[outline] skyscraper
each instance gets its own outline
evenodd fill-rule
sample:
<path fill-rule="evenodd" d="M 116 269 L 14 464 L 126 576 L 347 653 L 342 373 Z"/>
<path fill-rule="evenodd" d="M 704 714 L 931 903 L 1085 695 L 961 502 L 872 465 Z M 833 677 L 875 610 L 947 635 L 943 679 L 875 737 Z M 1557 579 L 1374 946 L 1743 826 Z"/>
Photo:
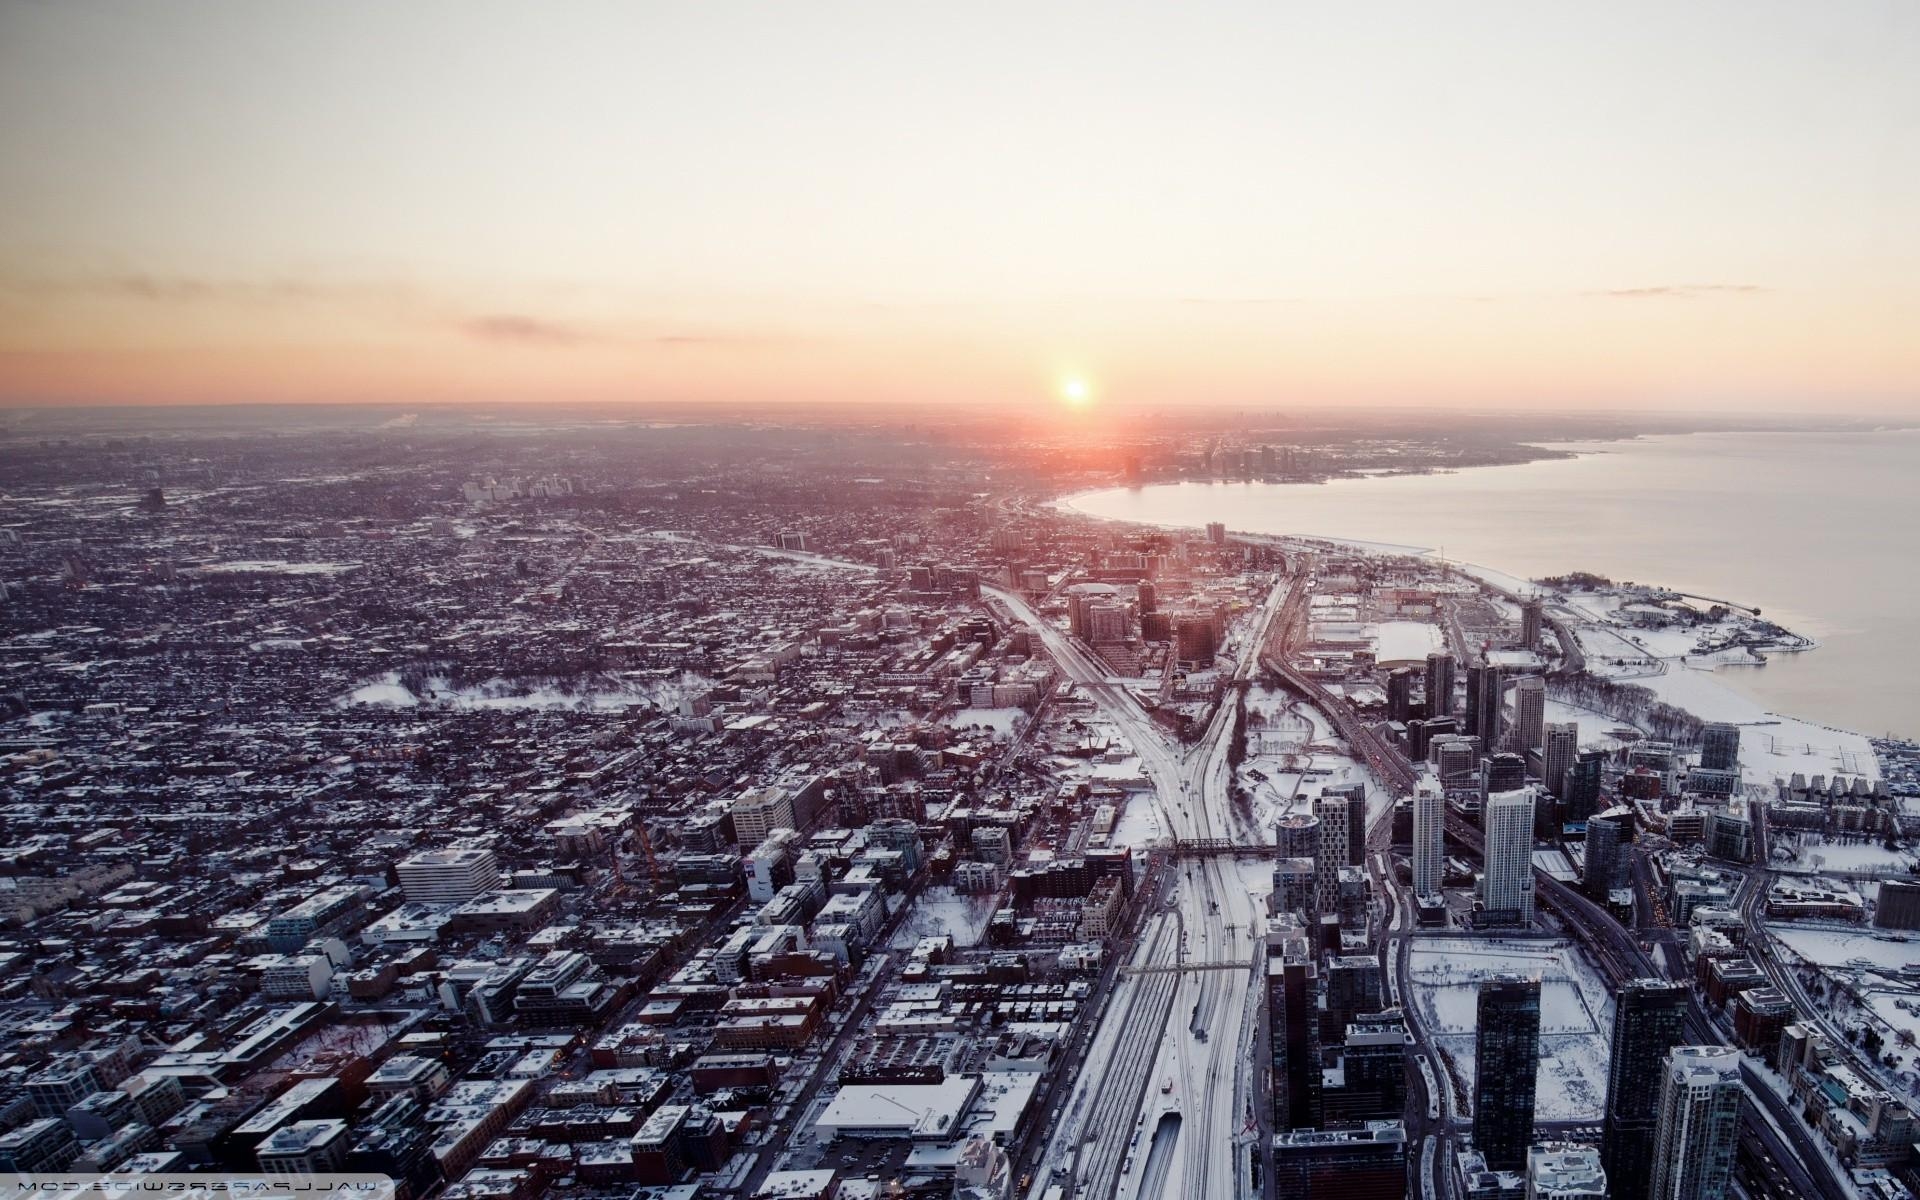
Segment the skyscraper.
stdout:
<path fill-rule="evenodd" d="M 1467 676 L 1467 734 L 1479 736 L 1482 746 L 1491 749 L 1498 745 L 1503 722 L 1503 702 L 1501 669 L 1497 666 L 1485 663 L 1468 667 Z"/>
<path fill-rule="evenodd" d="M 1621 806 L 1590 818 L 1587 825 L 1582 886 L 1587 895 L 1597 903 L 1606 904 L 1610 891 L 1619 885 L 1623 877 L 1624 847 L 1632 840 L 1633 820 L 1631 810 Z"/>
<path fill-rule="evenodd" d="M 1604 776 L 1605 752 L 1600 750 L 1577 751 L 1567 774 L 1566 791 L 1562 798 L 1562 809 L 1565 820 L 1574 822 L 1585 821 L 1598 809 Z"/>
<path fill-rule="evenodd" d="M 1739 1112 L 1744 1090 L 1740 1074 L 1741 1051 L 1728 1046 L 1676 1046 L 1670 1050 L 1666 1061 L 1655 1136 L 1649 1196 L 1661 1200 L 1719 1200 L 1728 1195 L 1738 1140 Z"/>
<path fill-rule="evenodd" d="M 1490 755 L 1482 761 L 1481 774 L 1481 789 L 1483 799 L 1495 793 L 1515 790 L 1524 786 L 1526 781 L 1526 763 L 1523 756 L 1508 751 Z"/>
<path fill-rule="evenodd" d="M 1349 800 L 1343 796 L 1324 794 L 1313 802 L 1314 815 L 1319 819 L 1317 844 L 1314 852 L 1316 875 L 1316 905 L 1321 915 L 1336 912 L 1338 902 L 1338 872 L 1341 867 L 1349 865 Z"/>
<path fill-rule="evenodd" d="M 1578 752 L 1579 731 L 1577 722 L 1555 722 L 1546 724 L 1543 743 L 1543 775 L 1546 788 L 1555 797 L 1562 800 L 1566 799 L 1567 777 Z"/>
<path fill-rule="evenodd" d="M 1390 722 L 1405 723 L 1411 718 L 1414 673 L 1410 668 L 1401 667 L 1389 673 L 1387 681 L 1387 717 Z"/>
<path fill-rule="evenodd" d="M 1481 908 L 1494 921 L 1530 925 L 1534 916 L 1534 883 L 1531 856 L 1533 843 L 1534 797 L 1531 789 L 1525 788 L 1490 795 L 1484 810 L 1484 859 L 1481 883 Z"/>
<path fill-rule="evenodd" d="M 1522 754 L 1543 745 L 1546 695 L 1544 679 L 1536 674 L 1518 679 L 1514 686 L 1514 722 L 1510 737 L 1511 747 Z"/>
<path fill-rule="evenodd" d="M 1269 935 L 1267 965 L 1267 1000 L 1271 1079 L 1272 1123 L 1276 1130 L 1315 1128 L 1320 1124 L 1320 1096 L 1321 1076 L 1317 973 L 1305 935 L 1296 927 L 1284 933 Z"/>
<path fill-rule="evenodd" d="M 1296 858 L 1313 858 L 1317 856 L 1319 847 L 1319 817 L 1313 814 L 1293 812 L 1279 818 L 1274 822 L 1276 857 L 1281 859 Z"/>
<path fill-rule="evenodd" d="M 1732 771 L 1737 769 L 1740 734 L 1738 726 L 1726 723 L 1709 723 L 1702 728 L 1700 766 L 1710 770 Z"/>
<path fill-rule="evenodd" d="M 1614 1200 L 1647 1200 L 1660 1099 L 1668 1052 L 1682 1040 L 1688 1000 L 1685 986 L 1661 979 L 1644 978 L 1626 981 L 1615 993 L 1615 1012 L 1603 1122 L 1602 1161 Z"/>
<path fill-rule="evenodd" d="M 1464 736 L 1441 736 L 1429 743 L 1429 759 L 1433 764 L 1443 786 L 1449 789 L 1474 787 L 1479 754 L 1475 738 Z"/>
<path fill-rule="evenodd" d="M 1368 808 L 1366 787 L 1362 782 L 1325 787 L 1322 796 L 1346 800 L 1345 818 L 1347 825 L 1345 866 L 1363 866 L 1367 856 L 1367 822 Z"/>
<path fill-rule="evenodd" d="M 1414 827 L 1412 865 L 1414 893 L 1418 896 L 1438 896 L 1441 890 L 1444 862 L 1444 794 L 1436 782 L 1423 778 L 1416 788 L 1414 799 Z"/>
<path fill-rule="evenodd" d="M 1522 603 L 1521 647 L 1527 650 L 1535 650 L 1540 640 L 1542 626 L 1543 608 L 1541 601 L 1533 598 Z"/>
<path fill-rule="evenodd" d="M 1452 702 L 1455 678 L 1455 660 L 1452 654 L 1444 651 L 1429 653 L 1426 662 L 1426 675 L 1425 682 L 1428 718 L 1449 716 L 1453 709 Z"/>
<path fill-rule="evenodd" d="M 1536 1078 L 1539 1062 L 1540 980 L 1516 975 L 1498 975 L 1480 983 L 1477 1005 L 1473 1142 L 1491 1170 L 1523 1171 L 1533 1136 Z"/>
<path fill-rule="evenodd" d="M 1368 801 L 1364 784 L 1355 784 L 1348 787 L 1347 833 L 1347 862 L 1349 866 L 1364 866 L 1367 856 Z"/>

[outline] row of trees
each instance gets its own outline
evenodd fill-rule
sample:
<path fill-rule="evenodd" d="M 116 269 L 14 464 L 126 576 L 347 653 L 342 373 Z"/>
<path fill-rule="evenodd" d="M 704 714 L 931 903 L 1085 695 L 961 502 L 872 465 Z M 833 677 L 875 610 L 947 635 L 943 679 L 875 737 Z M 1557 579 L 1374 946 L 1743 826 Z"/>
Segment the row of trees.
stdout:
<path fill-rule="evenodd" d="M 1703 722 L 1691 713 L 1660 700 L 1655 692 L 1643 686 L 1622 683 L 1583 671 L 1577 674 L 1548 675 L 1547 680 L 1548 694 L 1555 700 L 1597 711 L 1643 729 L 1654 739 L 1673 742 L 1677 746 L 1691 746 L 1698 742 Z"/>

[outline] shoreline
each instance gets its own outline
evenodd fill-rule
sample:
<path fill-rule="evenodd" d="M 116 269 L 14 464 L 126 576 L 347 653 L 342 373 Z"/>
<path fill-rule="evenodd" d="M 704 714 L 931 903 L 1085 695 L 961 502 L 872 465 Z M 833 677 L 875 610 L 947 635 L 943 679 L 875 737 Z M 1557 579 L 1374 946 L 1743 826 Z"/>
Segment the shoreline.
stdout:
<path fill-rule="evenodd" d="M 1725 678 L 1724 672 L 1735 666 L 1754 670 L 1760 663 L 1695 665 L 1684 654 L 1664 663 L 1660 674 L 1625 681 L 1649 687 L 1662 701 L 1682 709 L 1703 721 L 1724 720 L 1767 737 L 1774 748 L 1780 745 L 1779 733 L 1819 731 L 1855 744 L 1825 747 L 1842 763 L 1851 755 L 1865 753 L 1871 765 L 1857 764 L 1845 773 L 1880 775 L 1878 755 L 1872 744 L 1886 737 L 1838 727 L 1826 722 L 1775 711 Z M 1532 580 L 1480 564 L 1438 556 L 1436 548 L 1303 533 L 1275 534 L 1228 530 L 1229 536 L 1253 540 L 1320 542 L 1370 555 L 1430 558 L 1447 568 L 1508 591 L 1537 592 L 1543 590 Z M 1155 529 L 1194 530 L 1204 527 L 1181 521 L 1155 522 L 1103 516 L 1080 509 L 1073 501 L 1086 495 L 1122 489 L 1103 487 L 1082 489 L 1052 498 L 1044 506 L 1055 511 L 1093 521 Z M 1788 631 L 1808 644 L 1790 648 L 1795 655 L 1819 649 L 1818 640 Z M 1804 757 L 1816 754 L 1812 741 L 1798 741 Z M 1313 486 L 1281 483 L 1266 486 Z"/>
<path fill-rule="evenodd" d="M 1048 499 L 1044 507 L 1070 512 L 1098 520 L 1115 520 L 1081 510 L 1075 502 L 1095 493 L 1188 485 L 1211 486 L 1258 484 L 1262 486 L 1316 488 L 1343 481 L 1362 482 L 1373 479 L 1460 475 L 1553 461 L 1569 461 L 1616 452 L 1602 447 L 1623 443 L 1642 443 L 1664 438 L 1676 439 L 1711 436 L 1844 436 L 1877 437 L 1920 434 L 1920 425 L 1891 425 L 1862 429 L 1764 429 L 1690 430 L 1675 432 L 1639 432 L 1566 441 L 1534 441 L 1521 444 L 1557 453 L 1508 462 L 1336 475 L 1314 480 L 1229 479 L 1223 478 L 1159 480 L 1130 486 L 1121 482 L 1080 488 Z M 1182 522 L 1133 522 L 1161 528 L 1199 528 Z M 1319 535 L 1290 534 L 1286 536 L 1315 537 Z M 1341 541 L 1337 537 L 1318 540 Z"/>

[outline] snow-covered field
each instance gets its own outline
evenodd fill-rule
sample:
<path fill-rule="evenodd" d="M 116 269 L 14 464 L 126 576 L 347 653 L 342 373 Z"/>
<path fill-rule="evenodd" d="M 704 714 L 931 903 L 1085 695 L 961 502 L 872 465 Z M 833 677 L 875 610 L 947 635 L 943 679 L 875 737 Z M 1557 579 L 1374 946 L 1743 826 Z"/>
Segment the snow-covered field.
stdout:
<path fill-rule="evenodd" d="M 958 729 L 977 726 L 992 730 L 996 735 L 1007 736 L 1017 730 L 1026 716 L 1025 711 L 1017 707 L 1002 708 L 967 708 L 956 711 L 948 720 L 949 726 Z"/>
<path fill-rule="evenodd" d="M 1589 1120 L 1601 1115 L 1612 1026 L 1611 1000 L 1604 982 L 1574 943 L 1553 939 L 1518 939 L 1416 938 L 1411 942 L 1410 971 L 1413 1003 L 1443 1056 L 1451 1061 L 1465 1089 L 1461 1107 L 1471 1110 L 1479 981 L 1502 972 L 1536 975 L 1542 980 L 1541 1057 L 1537 1083 L 1536 1113 L 1540 1120 Z"/>
<path fill-rule="evenodd" d="M 911 914 L 901 923 L 891 942 L 894 949 L 910 949 L 921 937 L 950 935 L 958 947 L 972 947 L 981 941 L 1000 898 L 996 895 L 965 895 L 943 886 L 930 886 L 924 890 Z"/>
<path fill-rule="evenodd" d="M 1861 871 L 1905 874 L 1915 861 L 1915 854 L 1906 850 L 1887 850 L 1881 840 L 1874 838 L 1849 842 L 1832 841 L 1818 834 L 1797 835 L 1782 832 L 1771 835 L 1770 844 L 1776 848 L 1792 845 L 1796 849 L 1795 866 L 1810 871 Z M 1776 856 L 1775 865 L 1781 865 Z"/>

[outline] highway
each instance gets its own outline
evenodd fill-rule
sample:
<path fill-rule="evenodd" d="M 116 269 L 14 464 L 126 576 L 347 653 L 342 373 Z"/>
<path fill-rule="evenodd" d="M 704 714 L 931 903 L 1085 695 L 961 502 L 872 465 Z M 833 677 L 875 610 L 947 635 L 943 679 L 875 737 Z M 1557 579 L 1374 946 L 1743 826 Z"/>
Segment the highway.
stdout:
<path fill-rule="evenodd" d="M 1249 971 L 1211 970 L 1132 976 L 1123 986 L 1136 994 L 1127 1005 L 1109 1004 L 1092 1052 L 1130 1063 L 1145 1050 L 1154 1066 L 1143 1077 L 1131 1072 L 1112 1088 L 1085 1076 L 1053 1130 L 1030 1188 L 1036 1199 L 1049 1184 L 1070 1180 L 1076 1198 L 1148 1197 L 1141 1187 L 1156 1130 L 1163 1146 L 1151 1156 L 1160 1194 L 1207 1200 L 1240 1200 L 1251 1177 L 1254 1080 L 1245 1060 L 1255 1013 L 1252 969 L 1264 916 L 1230 855 L 1185 859 L 1167 882 L 1178 936 L 1156 942 L 1133 959 L 1141 965 L 1246 961 Z M 1142 710 L 1130 690 L 1109 681 L 1107 668 L 1013 592 L 982 586 L 1039 637 L 1064 675 L 1078 684 L 1138 753 L 1169 839 L 1196 840 L 1232 837 L 1229 752 L 1241 686 L 1250 679 L 1268 628 L 1303 588 L 1275 584 L 1242 637 L 1233 684 L 1198 741 L 1184 749 Z M 1164 1013 L 1140 1002 L 1155 986 L 1169 989 L 1172 998 Z M 1178 1110 L 1178 1126 L 1162 1129 L 1157 1111 Z M 1157 1079 L 1173 1082 L 1167 1093 L 1133 1084 Z M 1097 1115 L 1081 1097 L 1096 1088 Z M 1140 1111 L 1150 1095 L 1156 1109 Z"/>

